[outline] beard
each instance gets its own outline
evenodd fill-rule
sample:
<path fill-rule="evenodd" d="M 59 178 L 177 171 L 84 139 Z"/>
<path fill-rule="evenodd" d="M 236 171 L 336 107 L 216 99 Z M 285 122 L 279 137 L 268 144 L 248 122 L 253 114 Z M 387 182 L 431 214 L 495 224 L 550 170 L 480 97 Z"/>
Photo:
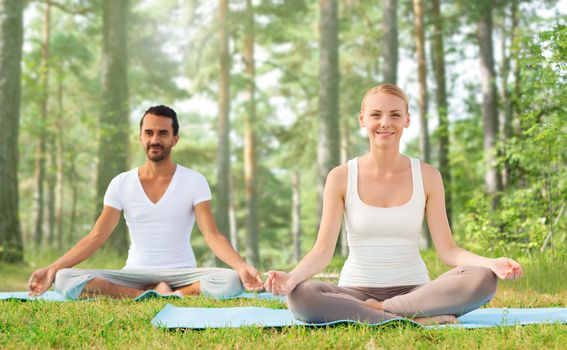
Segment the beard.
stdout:
<path fill-rule="evenodd" d="M 147 158 L 156 163 L 162 161 L 168 157 L 171 151 L 172 146 L 171 145 L 167 146 L 161 145 L 147 145 L 146 150 Z M 152 150 L 155 149 L 161 150 L 161 152 L 157 153 L 153 153 Z"/>

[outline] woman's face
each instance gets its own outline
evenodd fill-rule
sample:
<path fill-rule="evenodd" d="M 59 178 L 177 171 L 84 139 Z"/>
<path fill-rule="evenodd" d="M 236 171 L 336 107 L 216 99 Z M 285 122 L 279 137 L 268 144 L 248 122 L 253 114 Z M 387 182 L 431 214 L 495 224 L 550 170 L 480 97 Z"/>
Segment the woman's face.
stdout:
<path fill-rule="evenodd" d="M 403 129 L 409 127 L 410 123 L 409 113 L 406 112 L 406 106 L 403 99 L 395 95 L 383 93 L 378 93 L 367 96 L 362 110 L 359 117 L 360 127 L 366 127 L 370 145 L 382 148 L 399 147 L 399 143 L 403 132 Z"/>

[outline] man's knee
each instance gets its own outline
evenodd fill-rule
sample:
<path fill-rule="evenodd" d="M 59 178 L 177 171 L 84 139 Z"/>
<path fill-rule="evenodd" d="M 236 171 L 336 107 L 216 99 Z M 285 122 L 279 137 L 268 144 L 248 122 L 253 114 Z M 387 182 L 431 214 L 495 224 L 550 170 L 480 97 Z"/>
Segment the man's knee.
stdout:
<path fill-rule="evenodd" d="M 70 268 L 66 268 L 58 271 L 57 272 L 55 276 L 54 287 L 57 292 L 64 290 L 70 280 L 77 276 L 77 274 L 76 269 Z"/>
<path fill-rule="evenodd" d="M 236 271 L 230 269 L 226 269 L 223 273 L 223 278 L 225 281 L 226 288 L 227 292 L 231 293 L 232 295 L 230 296 L 235 296 L 241 294 L 244 290 L 242 283 L 238 274 Z"/>
<path fill-rule="evenodd" d="M 70 268 L 66 268 L 58 271 L 55 276 L 54 287 L 55 291 L 69 298 L 73 299 L 77 299 L 79 295 L 80 291 L 77 289 L 82 289 L 81 287 L 88 278 L 84 271 L 80 269 Z"/>
<path fill-rule="evenodd" d="M 236 271 L 229 269 L 220 269 L 211 276 L 201 282 L 201 293 L 205 295 L 220 299 L 231 298 L 239 295 L 245 290 Z"/>

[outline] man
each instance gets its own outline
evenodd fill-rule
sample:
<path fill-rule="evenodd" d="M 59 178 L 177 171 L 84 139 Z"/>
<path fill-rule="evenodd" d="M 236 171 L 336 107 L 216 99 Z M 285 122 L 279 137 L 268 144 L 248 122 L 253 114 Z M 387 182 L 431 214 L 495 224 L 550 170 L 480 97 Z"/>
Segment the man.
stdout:
<path fill-rule="evenodd" d="M 72 299 L 99 295 L 135 298 L 150 288 L 166 295 L 173 294 L 181 296 L 199 294 L 220 298 L 235 296 L 242 292 L 243 286 L 250 291 L 262 289 L 262 281 L 257 270 L 242 259 L 218 229 L 210 209 L 211 193 L 206 179 L 198 172 L 173 163 L 170 152 L 179 140 L 177 115 L 172 109 L 161 105 L 148 108 L 140 122 L 140 142 L 146 153 L 147 159 L 143 166 L 120 174 L 111 181 L 104 197 L 104 207 L 91 232 L 51 265 L 33 272 L 29 281 L 30 296 L 43 294 L 55 282 L 55 290 Z M 102 246 L 118 224 L 122 209 L 130 232 L 131 243 L 125 267 L 121 270 L 86 270 L 71 268 L 86 259 Z M 210 268 L 196 268 L 196 262 L 190 243 L 190 236 L 195 219 L 208 245 L 216 256 L 234 269 Z"/>

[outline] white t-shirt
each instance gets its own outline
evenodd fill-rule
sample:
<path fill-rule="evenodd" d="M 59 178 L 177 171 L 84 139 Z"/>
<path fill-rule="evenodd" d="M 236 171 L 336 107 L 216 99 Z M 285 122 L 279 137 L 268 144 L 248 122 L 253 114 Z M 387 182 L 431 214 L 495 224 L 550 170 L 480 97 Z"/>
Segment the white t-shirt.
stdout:
<path fill-rule="evenodd" d="M 117 175 L 110 183 L 104 197 L 104 205 L 124 211 L 124 216 L 129 229 L 131 243 L 125 268 L 181 268 L 196 267 L 196 260 L 190 242 L 190 238 L 195 219 L 194 208 L 197 204 L 211 199 L 211 192 L 206 179 L 203 175 L 193 170 L 177 165 L 176 170 L 166 191 L 157 203 L 153 203 L 148 197 L 144 191 L 138 175 L 138 168 Z"/>

